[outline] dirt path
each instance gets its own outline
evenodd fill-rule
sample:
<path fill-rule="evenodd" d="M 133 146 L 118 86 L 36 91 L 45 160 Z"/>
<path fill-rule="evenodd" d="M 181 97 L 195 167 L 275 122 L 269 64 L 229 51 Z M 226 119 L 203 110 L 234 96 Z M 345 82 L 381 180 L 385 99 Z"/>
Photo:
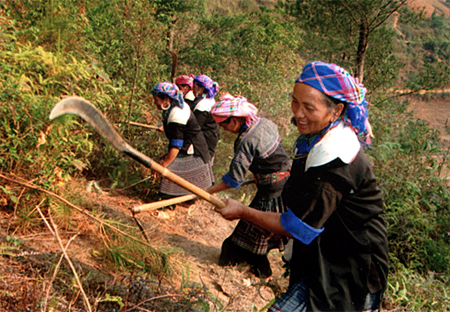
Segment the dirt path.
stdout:
<path fill-rule="evenodd" d="M 399 17 L 399 13 L 397 12 L 396 11 L 393 15 L 393 27 L 401 37 L 405 40 L 406 37 L 405 36 L 397 26 L 398 19 Z"/>
<path fill-rule="evenodd" d="M 213 211 L 210 204 L 202 201 L 189 207 L 176 206 L 175 210 L 164 210 L 152 214 L 143 213 L 136 216 L 145 224 L 144 228 L 150 241 L 163 248 L 172 248 L 177 252 L 171 257 L 177 269 L 173 278 L 180 283 L 183 271 L 190 270 L 192 279 L 199 283 L 205 283 L 220 301 L 227 305 L 226 311 L 252 311 L 254 306 L 260 309 L 274 297 L 274 293 L 269 287 L 261 286 L 261 280 L 250 274 L 245 267 L 221 267 L 217 265 L 221 245 L 223 240 L 231 234 L 237 221 L 233 222 L 226 221 L 219 215 Z M 286 287 L 288 280 L 281 277 L 284 271 L 280 257 L 281 253 L 273 251 L 269 256 L 274 273 L 271 282 L 281 288 Z"/>
<path fill-rule="evenodd" d="M 244 266 L 232 267 L 221 267 L 217 265 L 221 245 L 223 240 L 231 234 L 237 221 L 231 222 L 225 220 L 218 214 L 214 212 L 211 205 L 203 201 L 197 201 L 197 203 L 187 208 L 177 205 L 174 210 L 166 209 L 151 213 L 146 212 L 136 215 L 143 225 L 146 234 L 154 247 L 166 250 L 170 249 L 175 252 L 171 257 L 175 270 L 172 281 L 177 284 L 181 284 L 183 276 L 189 270 L 191 279 L 198 283 L 203 284 L 227 307 L 225 311 L 253 311 L 253 307 L 260 309 L 268 303 L 274 296 L 274 292 L 271 287 L 264 286 L 261 280 L 248 272 L 248 268 Z M 129 215 L 129 208 L 143 203 L 131 200 L 122 196 L 96 195 L 90 198 L 113 209 Z M 270 252 L 269 257 L 274 273 L 269 282 L 276 288 L 281 290 L 287 287 L 288 280 L 282 277 L 283 272 L 281 255 L 277 250 Z"/>

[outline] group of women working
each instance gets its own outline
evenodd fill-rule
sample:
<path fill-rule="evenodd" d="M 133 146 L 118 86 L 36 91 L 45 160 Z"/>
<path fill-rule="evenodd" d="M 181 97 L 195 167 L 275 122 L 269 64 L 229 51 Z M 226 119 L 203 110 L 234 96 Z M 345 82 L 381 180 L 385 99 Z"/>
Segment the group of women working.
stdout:
<path fill-rule="evenodd" d="M 386 284 L 388 269 L 388 253 L 386 228 L 382 219 L 383 201 L 370 164 L 362 149 L 370 143 L 371 130 L 367 112 L 366 89 L 344 69 L 334 64 L 315 62 L 306 65 L 294 85 L 291 108 L 293 114 L 292 121 L 299 133 L 292 162 L 283 147 L 276 125 L 267 119 L 258 117 L 257 108 L 243 97 L 224 93 L 217 103 L 213 100 L 219 88 L 208 76 L 179 76 L 175 84 L 166 82 L 157 84 L 153 90 L 154 102 L 161 111 L 165 132 L 169 142 L 169 151 L 162 165 L 211 193 L 239 187 L 243 183 L 248 172 L 253 173 L 258 190 L 249 207 L 232 199 L 225 199 L 226 208 L 215 208 L 226 220 L 240 220 L 232 234 L 223 243 L 219 260 L 220 265 L 234 265 L 246 261 L 255 275 L 265 277 L 272 274 L 267 254 L 273 247 L 283 250 L 289 238 L 293 243 L 288 261 L 290 266 L 290 281 L 288 290 L 270 307 L 268 311 L 378 311 Z M 218 126 L 237 135 L 234 147 L 234 156 L 227 172 L 219 183 L 213 183 L 212 168 L 215 147 L 219 138 Z M 160 191 L 172 197 L 187 194 L 184 190 L 163 178 Z"/>
<path fill-rule="evenodd" d="M 162 112 L 163 129 L 169 141 L 168 151 L 161 164 L 183 178 L 203 189 L 210 187 L 214 181 L 212 167 L 215 151 L 219 137 L 219 127 L 210 114 L 211 107 L 215 102 L 214 97 L 219 89 L 218 84 L 206 75 L 201 75 L 196 77 L 183 75 L 177 78 L 176 84 L 168 82 L 157 83 L 152 92 L 154 103 Z M 162 198 L 169 198 L 189 194 L 185 189 L 162 176 L 160 187 L 160 194 Z"/>

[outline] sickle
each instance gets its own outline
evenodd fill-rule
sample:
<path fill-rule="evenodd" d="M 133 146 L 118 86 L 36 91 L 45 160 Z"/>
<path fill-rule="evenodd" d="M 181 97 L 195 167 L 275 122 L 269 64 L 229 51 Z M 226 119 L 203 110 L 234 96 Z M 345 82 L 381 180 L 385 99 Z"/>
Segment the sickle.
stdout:
<path fill-rule="evenodd" d="M 187 181 L 156 162 L 149 157 L 138 151 L 125 142 L 123 138 L 118 134 L 111 124 L 102 113 L 89 102 L 81 97 L 72 96 L 64 99 L 57 103 L 55 107 L 51 110 L 50 119 L 52 120 L 64 114 L 74 114 L 79 116 L 87 122 L 105 139 L 116 149 L 137 161 L 143 165 L 154 170 L 163 176 L 214 205 L 220 208 L 226 207 L 224 203 L 204 190 Z"/>

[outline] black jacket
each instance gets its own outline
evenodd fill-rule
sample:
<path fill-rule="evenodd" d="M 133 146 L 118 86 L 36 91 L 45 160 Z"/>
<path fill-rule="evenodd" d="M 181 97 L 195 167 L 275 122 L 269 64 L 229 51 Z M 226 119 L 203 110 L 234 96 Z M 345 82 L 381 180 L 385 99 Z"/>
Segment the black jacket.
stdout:
<path fill-rule="evenodd" d="M 295 161 L 292 167 L 291 174 L 282 193 L 284 204 L 293 211 L 296 216 L 309 225 L 317 229 L 324 228 L 323 232 L 307 246 L 295 239 L 291 266 L 290 286 L 294 284 L 302 278 L 306 276 L 310 292 L 310 306 L 313 311 L 362 311 L 367 293 L 385 289 L 388 271 L 388 249 L 386 228 L 380 215 L 383 210 L 383 203 L 380 189 L 377 186 L 371 165 L 361 149 L 355 159 L 348 165 L 338 158 L 324 165 L 309 168 L 305 173 L 306 157 Z"/>

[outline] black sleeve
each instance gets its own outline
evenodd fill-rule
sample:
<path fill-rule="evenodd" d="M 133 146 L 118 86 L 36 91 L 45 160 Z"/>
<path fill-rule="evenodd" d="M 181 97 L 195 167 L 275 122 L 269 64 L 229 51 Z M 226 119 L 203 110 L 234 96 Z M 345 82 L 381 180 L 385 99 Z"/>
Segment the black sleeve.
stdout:
<path fill-rule="evenodd" d="M 182 125 L 177 123 L 168 123 L 167 127 L 165 127 L 165 133 L 167 137 L 169 140 L 169 148 L 174 147 L 181 149 L 183 147 L 184 139 L 184 130 L 185 126 Z"/>

